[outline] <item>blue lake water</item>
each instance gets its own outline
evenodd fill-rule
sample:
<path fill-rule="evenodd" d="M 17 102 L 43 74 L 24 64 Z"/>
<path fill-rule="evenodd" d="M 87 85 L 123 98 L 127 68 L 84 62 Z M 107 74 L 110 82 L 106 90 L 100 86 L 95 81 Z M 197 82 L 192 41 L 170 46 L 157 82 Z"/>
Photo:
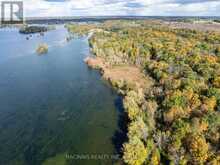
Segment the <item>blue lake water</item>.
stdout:
<path fill-rule="evenodd" d="M 87 156 L 93 154 L 106 154 L 109 156 L 115 153 L 115 146 L 113 143 L 114 135 L 118 128 L 119 109 L 120 101 L 116 93 L 103 82 L 98 72 L 90 69 L 84 64 L 83 60 L 89 53 L 88 43 L 86 38 L 74 39 L 67 43 L 65 39 L 68 34 L 66 30 L 63 26 L 58 26 L 57 29 L 46 33 L 43 37 L 36 33 L 26 41 L 26 35 L 19 34 L 17 29 L 0 29 L 0 165 L 30 165 L 53 164 L 56 162 L 60 165 L 64 164 L 85 165 L 96 165 L 111 164 L 114 160 L 105 158 L 95 160 Z M 42 56 L 38 56 L 35 51 L 39 43 L 46 43 L 50 46 L 48 54 Z M 86 155 L 87 157 L 80 161 L 78 156 Z M 73 156 L 68 158 L 66 155 Z"/>

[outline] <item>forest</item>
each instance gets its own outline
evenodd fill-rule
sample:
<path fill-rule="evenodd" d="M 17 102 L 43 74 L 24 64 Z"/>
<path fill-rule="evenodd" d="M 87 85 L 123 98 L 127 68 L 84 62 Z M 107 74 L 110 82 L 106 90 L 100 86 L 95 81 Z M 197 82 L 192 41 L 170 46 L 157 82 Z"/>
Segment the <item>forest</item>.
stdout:
<path fill-rule="evenodd" d="M 116 86 L 116 88 L 123 89 L 123 103 L 125 111 L 129 119 L 127 135 L 127 139 L 124 143 L 122 149 L 122 159 L 125 164 L 132 165 L 156 165 L 163 164 L 184 165 L 188 164 L 199 165 L 205 164 L 212 165 L 220 165 L 220 52 L 220 33 L 212 31 L 202 31 L 186 29 L 178 29 L 170 28 L 158 21 L 127 21 L 120 20 L 116 21 L 106 21 L 102 23 L 84 24 L 73 24 L 67 25 L 68 31 L 84 36 L 93 31 L 93 35 L 89 39 L 92 53 L 108 62 L 112 66 L 116 66 L 125 65 L 138 67 L 145 75 L 150 77 L 153 83 L 150 88 L 144 88 L 140 90 L 135 87 L 128 88 L 128 85 Z"/>

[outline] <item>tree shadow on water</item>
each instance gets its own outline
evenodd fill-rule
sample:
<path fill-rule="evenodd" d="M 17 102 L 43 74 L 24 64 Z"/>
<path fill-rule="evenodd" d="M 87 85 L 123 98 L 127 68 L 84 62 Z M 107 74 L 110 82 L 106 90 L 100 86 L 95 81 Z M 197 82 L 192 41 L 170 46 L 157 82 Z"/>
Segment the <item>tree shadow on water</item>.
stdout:
<path fill-rule="evenodd" d="M 112 143 L 114 144 L 116 152 L 116 154 L 119 154 L 121 158 L 122 154 L 122 146 L 125 141 L 127 141 L 127 127 L 128 119 L 127 115 L 124 110 L 123 104 L 123 100 L 122 96 L 118 96 L 116 100 L 115 101 L 115 105 L 117 109 L 119 114 L 118 119 L 118 128 L 115 132 L 112 138 Z"/>

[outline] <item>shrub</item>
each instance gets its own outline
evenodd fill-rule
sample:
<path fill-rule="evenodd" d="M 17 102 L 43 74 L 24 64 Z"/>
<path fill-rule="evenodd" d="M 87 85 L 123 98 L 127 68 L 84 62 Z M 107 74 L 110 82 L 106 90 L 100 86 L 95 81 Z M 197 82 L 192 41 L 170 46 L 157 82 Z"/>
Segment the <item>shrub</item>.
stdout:
<path fill-rule="evenodd" d="M 48 51 L 48 45 L 46 44 L 41 44 L 37 47 L 36 51 L 39 55 L 46 54 Z"/>

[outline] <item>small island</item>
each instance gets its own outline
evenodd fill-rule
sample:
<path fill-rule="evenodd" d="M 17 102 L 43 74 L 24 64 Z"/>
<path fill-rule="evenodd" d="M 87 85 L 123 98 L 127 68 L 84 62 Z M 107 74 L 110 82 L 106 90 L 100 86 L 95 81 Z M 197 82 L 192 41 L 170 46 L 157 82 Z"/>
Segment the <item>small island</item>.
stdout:
<path fill-rule="evenodd" d="M 38 54 L 39 55 L 47 54 L 48 52 L 48 45 L 44 43 L 43 44 L 39 44 L 39 45 L 36 50 L 36 51 Z"/>
<path fill-rule="evenodd" d="M 22 26 L 24 27 L 20 28 L 19 33 L 24 34 L 41 33 L 46 32 L 49 30 L 47 27 L 43 26 Z"/>

